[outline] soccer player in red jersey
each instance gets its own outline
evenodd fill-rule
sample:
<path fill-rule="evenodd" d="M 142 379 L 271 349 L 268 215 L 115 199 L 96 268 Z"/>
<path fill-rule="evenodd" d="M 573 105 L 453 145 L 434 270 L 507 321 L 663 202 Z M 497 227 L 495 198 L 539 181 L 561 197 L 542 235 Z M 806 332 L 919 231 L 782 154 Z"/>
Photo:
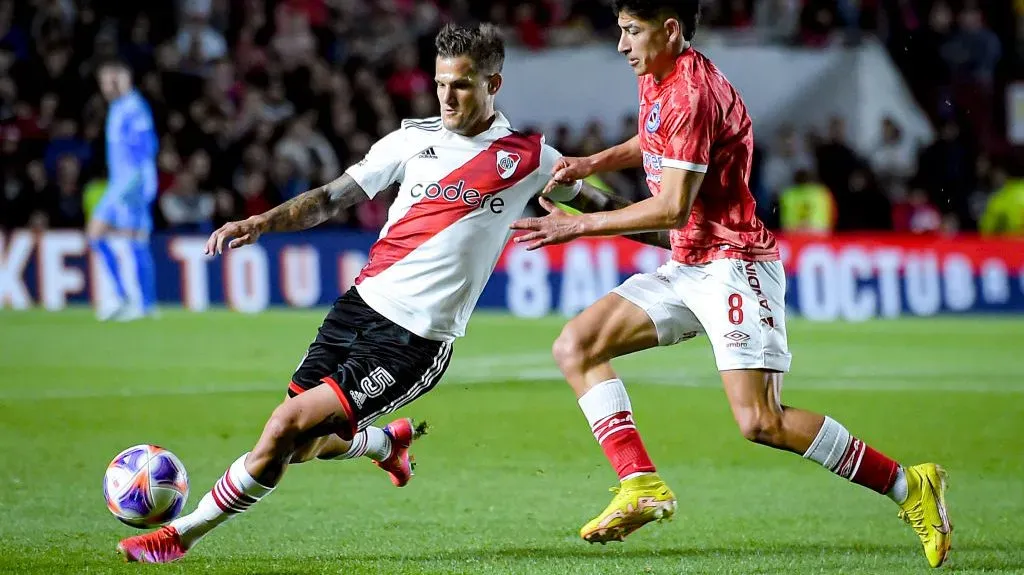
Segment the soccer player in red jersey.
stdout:
<path fill-rule="evenodd" d="M 577 397 L 581 408 L 621 483 L 611 504 L 580 531 L 589 542 L 620 540 L 646 523 L 671 516 L 676 508 L 676 497 L 658 475 L 640 437 L 625 388 L 609 364 L 612 358 L 661 345 L 671 345 L 705 332 L 711 341 L 724 388 L 740 432 L 750 441 L 799 454 L 838 475 L 892 498 L 901 508 L 899 515 L 920 535 L 930 565 L 940 566 L 949 550 L 951 526 L 945 509 L 945 472 L 933 463 L 905 467 L 853 436 L 842 424 L 826 416 L 784 405 L 781 399 L 783 375 L 790 367 L 785 318 L 785 275 L 774 236 L 755 215 L 755 202 L 748 187 L 753 144 L 751 120 L 741 96 L 707 57 L 689 46 L 699 17 L 699 0 L 615 0 L 614 5 L 621 33 L 618 48 L 639 77 L 640 105 L 637 137 L 586 158 L 562 158 L 556 166 L 552 185 L 582 178 L 594 173 L 644 166 L 652 197 L 621 209 L 573 216 L 556 209 L 550 201 L 541 199 L 549 215 L 517 221 L 512 228 L 528 231 L 515 240 L 533 249 L 586 236 L 603 236 L 671 229 L 671 260 L 654 273 L 636 274 L 568 323 L 552 347 L 554 356 Z"/>

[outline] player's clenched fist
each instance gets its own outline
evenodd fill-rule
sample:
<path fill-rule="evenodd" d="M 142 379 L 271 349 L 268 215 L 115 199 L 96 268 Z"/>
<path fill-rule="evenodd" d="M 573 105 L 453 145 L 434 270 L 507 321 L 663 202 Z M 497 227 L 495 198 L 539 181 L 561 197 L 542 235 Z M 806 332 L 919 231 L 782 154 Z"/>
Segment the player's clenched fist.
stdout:
<path fill-rule="evenodd" d="M 224 242 L 233 237 L 227 246 L 232 249 L 255 243 L 263 232 L 263 227 L 259 216 L 253 216 L 241 221 L 231 222 L 224 225 L 213 233 L 208 240 L 205 247 L 205 255 L 223 254 Z"/>
<path fill-rule="evenodd" d="M 562 156 L 555 165 L 552 171 L 552 177 L 542 192 L 546 195 L 555 187 L 573 184 L 576 180 L 580 180 L 590 176 L 594 173 L 591 162 L 589 158 L 571 157 Z"/>

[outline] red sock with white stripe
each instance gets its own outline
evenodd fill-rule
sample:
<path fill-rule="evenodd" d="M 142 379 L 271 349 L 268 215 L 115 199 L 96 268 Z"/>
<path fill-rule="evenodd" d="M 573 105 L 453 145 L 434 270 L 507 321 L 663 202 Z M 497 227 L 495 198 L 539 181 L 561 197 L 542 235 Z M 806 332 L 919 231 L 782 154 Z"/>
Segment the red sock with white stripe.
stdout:
<path fill-rule="evenodd" d="M 899 503 L 906 499 L 906 480 L 898 463 L 851 435 L 846 428 L 831 418 L 826 416 L 817 436 L 803 456 L 820 464 L 837 475 L 882 494 L 886 494 Z"/>
<path fill-rule="evenodd" d="M 628 395 L 620 379 L 613 379 L 601 383 L 588 390 L 578 401 L 579 405 L 590 425 L 593 433 L 620 480 L 624 480 L 646 473 L 653 473 L 655 468 L 636 428 Z"/>
<path fill-rule="evenodd" d="M 256 482 L 245 469 L 244 463 L 248 452 L 236 460 L 215 484 L 213 489 L 202 498 L 194 511 L 171 522 L 170 526 L 177 531 L 185 548 L 189 548 L 200 538 L 219 525 L 236 515 L 243 512 L 272 491 L 274 487 L 267 487 Z"/>

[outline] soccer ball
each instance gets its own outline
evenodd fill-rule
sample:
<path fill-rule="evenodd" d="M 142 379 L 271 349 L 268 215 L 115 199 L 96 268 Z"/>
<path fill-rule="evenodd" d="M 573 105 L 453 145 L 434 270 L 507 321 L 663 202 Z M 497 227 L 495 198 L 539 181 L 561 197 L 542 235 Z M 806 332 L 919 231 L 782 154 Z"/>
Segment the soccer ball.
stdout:
<path fill-rule="evenodd" d="M 188 497 L 189 487 L 187 473 L 183 464 L 172 452 L 154 445 L 142 444 L 127 448 L 117 455 L 107 467 L 104 479 L 104 493 L 109 510 L 122 522 L 133 527 L 144 528 L 160 525 L 172 520 L 180 514 Z"/>

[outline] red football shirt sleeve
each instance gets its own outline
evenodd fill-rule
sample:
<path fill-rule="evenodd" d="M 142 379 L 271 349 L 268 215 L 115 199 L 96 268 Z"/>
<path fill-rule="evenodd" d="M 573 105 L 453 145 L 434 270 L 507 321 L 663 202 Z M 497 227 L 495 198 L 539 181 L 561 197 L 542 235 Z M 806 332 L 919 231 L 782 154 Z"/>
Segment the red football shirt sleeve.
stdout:
<path fill-rule="evenodd" d="M 666 143 L 663 152 L 662 166 L 702 173 L 706 173 L 710 159 L 710 153 L 713 139 L 714 109 L 702 91 L 694 90 L 674 99 L 670 108 L 671 114 L 666 120 L 668 121 Z"/>

